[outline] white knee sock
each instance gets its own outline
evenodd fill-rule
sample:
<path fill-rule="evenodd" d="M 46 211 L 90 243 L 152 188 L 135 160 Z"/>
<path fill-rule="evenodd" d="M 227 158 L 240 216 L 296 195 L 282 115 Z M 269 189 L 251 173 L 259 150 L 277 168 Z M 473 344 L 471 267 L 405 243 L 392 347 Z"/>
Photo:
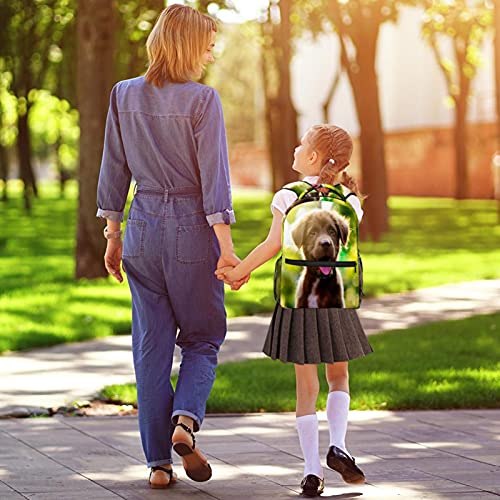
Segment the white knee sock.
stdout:
<path fill-rule="evenodd" d="M 334 445 L 339 448 L 348 453 L 345 444 L 345 440 L 347 429 L 350 400 L 350 396 L 348 393 L 341 391 L 334 391 L 329 393 L 327 400 L 327 405 L 326 410 L 329 427 L 330 437 L 330 446 Z"/>
<path fill-rule="evenodd" d="M 316 414 L 311 414 L 296 418 L 296 424 L 304 460 L 304 477 L 310 474 L 313 474 L 322 479 L 323 477 L 323 470 L 320 462 L 319 451 L 319 442 L 318 419 Z"/>

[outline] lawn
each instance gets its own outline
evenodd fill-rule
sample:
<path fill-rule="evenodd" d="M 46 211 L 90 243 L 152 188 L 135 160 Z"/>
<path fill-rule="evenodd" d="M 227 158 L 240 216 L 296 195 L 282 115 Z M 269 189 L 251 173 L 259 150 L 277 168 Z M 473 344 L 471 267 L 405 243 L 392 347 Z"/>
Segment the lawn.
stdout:
<path fill-rule="evenodd" d="M 120 285 L 110 279 L 73 281 L 77 192 L 75 183 L 69 185 L 67 197 L 60 199 L 55 184 L 40 184 L 40 199 L 35 200 L 32 216 L 27 216 L 22 207 L 20 184 L 12 181 L 9 186 L 12 199 L 0 205 L 0 352 L 23 349 L 116 334 L 128 333 L 130 329 L 130 298 L 127 284 Z M 500 226 L 496 224 L 496 206 L 493 200 L 469 200 L 457 202 L 449 199 L 394 197 L 389 200 L 391 231 L 380 243 L 366 242 L 360 244 L 365 266 L 365 291 L 368 297 L 453 282 L 500 277 Z M 238 256 L 243 257 L 266 236 L 271 216 L 269 205 L 271 194 L 263 191 L 234 190 L 234 205 L 238 222 L 232 230 Z M 238 292 L 227 291 L 226 302 L 229 317 L 271 311 L 274 305 L 272 293 L 273 261 L 254 272 L 249 283 Z"/>
<path fill-rule="evenodd" d="M 437 322 L 408 329 L 391 331 L 371 336 L 370 341 L 375 352 L 364 358 L 352 361 L 350 367 L 351 409 L 367 410 L 447 409 L 452 408 L 500 408 L 500 314 L 478 316 L 462 320 Z M 267 358 L 220 365 L 217 369 L 217 376 L 206 410 L 213 413 L 279 411 L 295 411 L 295 382 L 293 365 L 281 363 Z M 101 391 L 101 398 L 130 404 L 137 404 L 135 385 L 129 384 L 121 386 L 108 386 Z M 326 405 L 327 387 L 320 367 L 321 389 L 317 408 L 324 409 Z"/>

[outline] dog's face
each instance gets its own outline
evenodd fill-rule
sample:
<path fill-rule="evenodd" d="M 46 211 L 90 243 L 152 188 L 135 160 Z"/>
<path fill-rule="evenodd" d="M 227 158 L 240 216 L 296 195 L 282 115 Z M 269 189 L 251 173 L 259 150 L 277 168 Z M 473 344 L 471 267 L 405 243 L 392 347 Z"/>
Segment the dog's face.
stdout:
<path fill-rule="evenodd" d="M 292 238 L 297 247 L 301 248 L 306 260 L 315 261 L 325 261 L 332 262 L 336 260 L 340 249 L 340 244 L 346 245 L 349 234 L 349 227 L 347 221 L 339 215 L 331 211 L 321 209 L 312 211 L 300 219 L 294 227 L 292 231 Z M 313 268 L 312 269 L 326 276 L 334 272 L 334 268 L 326 267 Z"/>

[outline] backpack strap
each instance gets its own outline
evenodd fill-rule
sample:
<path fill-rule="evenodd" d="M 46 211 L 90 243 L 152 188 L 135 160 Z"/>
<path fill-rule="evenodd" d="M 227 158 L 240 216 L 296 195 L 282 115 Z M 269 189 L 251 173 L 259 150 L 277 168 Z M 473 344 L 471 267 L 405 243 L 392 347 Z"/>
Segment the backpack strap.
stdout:
<path fill-rule="evenodd" d="M 347 196 L 344 195 L 342 188 L 340 184 L 335 185 L 335 186 L 327 184 L 321 184 L 313 185 L 306 181 L 298 181 L 284 185 L 282 189 L 286 189 L 292 191 L 297 195 L 299 199 L 303 197 L 310 192 L 315 191 L 321 194 L 328 194 L 321 191 L 326 189 L 329 192 L 334 194 L 335 196 L 343 201 L 347 201 Z M 355 193 L 349 193 L 349 195 Z"/>
<path fill-rule="evenodd" d="M 350 195 L 355 195 L 355 193 L 344 194 L 341 184 L 334 185 L 326 184 L 321 184 L 313 185 L 306 181 L 297 181 L 286 185 L 281 189 L 286 189 L 292 191 L 297 195 L 298 199 L 296 203 L 310 193 L 313 192 L 326 196 L 330 195 L 345 202 Z"/>
<path fill-rule="evenodd" d="M 282 189 L 286 189 L 291 191 L 295 193 L 299 198 L 314 187 L 313 185 L 305 181 L 298 181 L 284 185 Z"/>

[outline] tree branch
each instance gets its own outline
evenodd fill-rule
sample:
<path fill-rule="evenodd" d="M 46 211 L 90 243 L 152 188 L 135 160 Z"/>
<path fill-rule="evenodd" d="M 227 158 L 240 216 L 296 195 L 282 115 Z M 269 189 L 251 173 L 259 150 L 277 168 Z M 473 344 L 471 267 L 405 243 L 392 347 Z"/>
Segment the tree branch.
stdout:
<path fill-rule="evenodd" d="M 437 61 L 445 77 L 446 82 L 447 86 L 448 92 L 452 97 L 454 97 L 452 93 L 453 81 L 451 76 L 443 61 L 437 42 L 435 35 L 431 34 L 429 38 L 430 44 L 433 51 L 435 55 Z"/>

